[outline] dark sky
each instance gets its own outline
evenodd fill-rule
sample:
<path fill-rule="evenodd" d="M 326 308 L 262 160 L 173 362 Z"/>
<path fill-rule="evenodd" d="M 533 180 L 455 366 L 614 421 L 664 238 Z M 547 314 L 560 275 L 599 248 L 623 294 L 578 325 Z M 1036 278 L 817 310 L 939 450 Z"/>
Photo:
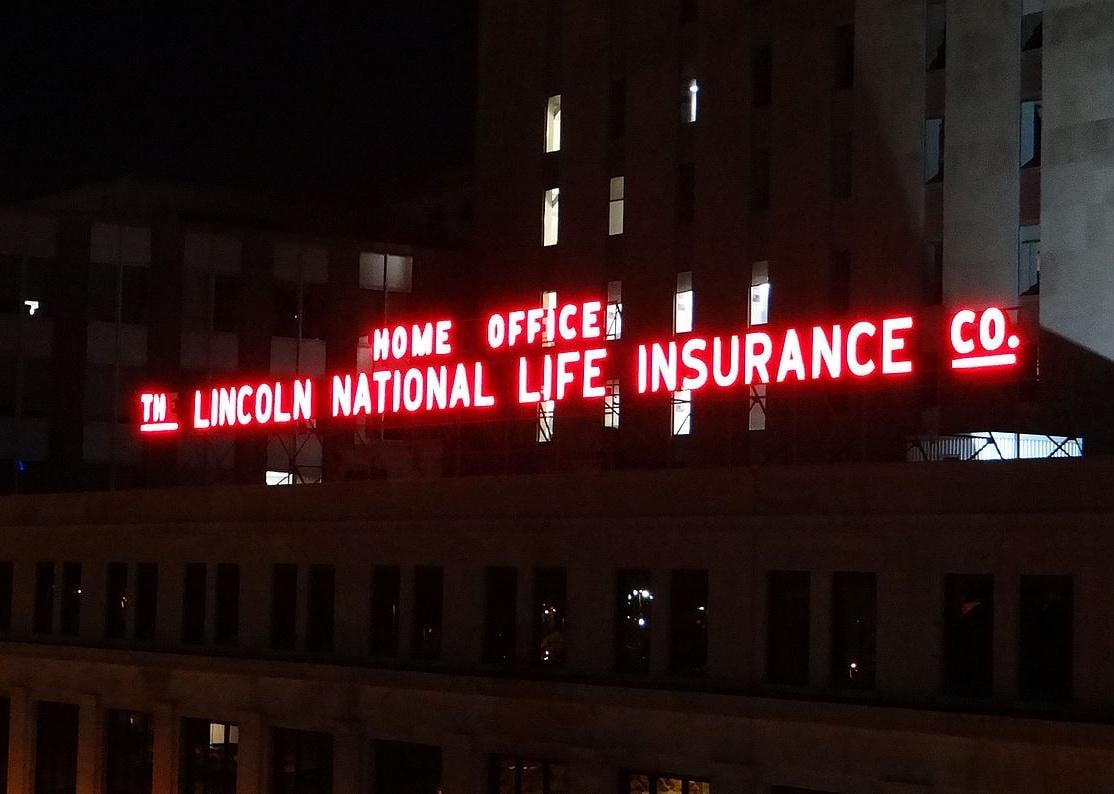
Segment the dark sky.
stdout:
<path fill-rule="evenodd" d="M 274 2 L 266 14 L 249 16 L 224 6 L 218 11 L 183 14 L 80 15 L 50 18 L 0 15 L 0 184 L 5 198 L 27 196 L 90 180 L 134 173 L 273 189 L 366 193 L 370 188 L 468 161 L 471 152 L 474 96 L 474 0 L 403 0 L 367 3 L 343 15 Z"/>

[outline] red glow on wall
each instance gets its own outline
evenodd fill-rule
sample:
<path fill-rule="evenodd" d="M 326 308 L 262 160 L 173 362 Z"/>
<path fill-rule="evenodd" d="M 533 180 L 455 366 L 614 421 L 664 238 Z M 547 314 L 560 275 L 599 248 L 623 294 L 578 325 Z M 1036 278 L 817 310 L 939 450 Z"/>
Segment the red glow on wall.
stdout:
<path fill-rule="evenodd" d="M 179 427 L 176 415 L 176 403 L 177 395 L 159 391 L 145 391 L 138 394 L 142 412 L 142 421 L 139 427 L 140 432 L 149 433 L 164 433 L 177 431 Z"/>

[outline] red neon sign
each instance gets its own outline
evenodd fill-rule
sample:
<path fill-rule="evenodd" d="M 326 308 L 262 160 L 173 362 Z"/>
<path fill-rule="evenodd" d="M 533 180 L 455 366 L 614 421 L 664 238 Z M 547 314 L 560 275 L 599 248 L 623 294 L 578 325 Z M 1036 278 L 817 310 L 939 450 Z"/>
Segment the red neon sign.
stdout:
<path fill-rule="evenodd" d="M 1005 313 L 999 308 L 991 307 L 978 312 L 968 309 L 960 310 L 953 315 L 949 328 L 949 338 L 952 350 L 956 354 L 951 361 L 951 367 L 956 370 L 967 370 L 1011 366 L 1017 363 L 1016 351 L 1020 345 L 1020 339 L 1017 334 L 1009 332 L 1009 322 Z"/>

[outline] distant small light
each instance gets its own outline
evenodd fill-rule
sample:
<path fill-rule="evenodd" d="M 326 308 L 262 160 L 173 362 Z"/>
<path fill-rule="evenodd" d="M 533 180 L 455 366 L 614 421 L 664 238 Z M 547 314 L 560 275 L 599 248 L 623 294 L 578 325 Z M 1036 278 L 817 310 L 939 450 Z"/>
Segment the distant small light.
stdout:
<path fill-rule="evenodd" d="M 645 619 L 643 618 L 639 618 L 638 621 L 638 625 L 640 628 L 645 627 L 646 623 Z"/>
<path fill-rule="evenodd" d="M 690 93 L 696 94 L 699 90 L 699 86 L 697 82 L 692 81 L 689 86 Z"/>

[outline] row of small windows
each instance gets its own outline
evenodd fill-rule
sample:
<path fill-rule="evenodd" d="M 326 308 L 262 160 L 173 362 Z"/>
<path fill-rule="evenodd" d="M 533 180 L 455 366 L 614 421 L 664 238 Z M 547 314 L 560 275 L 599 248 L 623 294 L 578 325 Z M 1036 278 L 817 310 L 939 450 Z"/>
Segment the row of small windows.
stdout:
<path fill-rule="evenodd" d="M 645 674 L 651 670 L 655 626 L 668 621 L 668 673 L 699 676 L 707 672 L 710 605 L 708 571 L 681 569 L 671 571 L 667 615 L 655 611 L 655 577 L 649 569 L 620 569 L 616 572 L 613 635 L 614 668 L 618 673 Z M 491 566 L 483 574 L 482 662 L 507 668 L 522 662 L 542 668 L 562 668 L 566 662 L 568 594 L 565 568 L 536 568 L 529 577 L 531 614 L 528 659 L 521 659 L 518 615 L 520 571 L 514 567 Z M 1025 701 L 1064 701 L 1072 697 L 1073 583 L 1070 575 L 1025 575 L 1019 579 L 1018 696 Z M 994 682 L 995 580 L 990 574 L 948 574 L 941 581 L 941 689 L 946 694 L 968 697 L 990 697 Z M 271 570 L 268 645 L 274 651 L 333 652 L 337 585 L 334 565 L 275 564 Z M 874 690 L 877 670 L 877 575 L 869 572 L 835 572 L 831 579 L 829 687 L 840 689 Z M 812 578 L 808 571 L 770 571 L 766 578 L 766 680 L 772 684 L 803 687 L 810 684 Z M 237 564 L 186 564 L 182 587 L 181 640 L 184 645 L 237 646 L 240 626 L 240 570 Z M 159 571 L 154 563 L 110 562 L 105 571 L 104 639 L 150 642 L 155 639 Z M 33 629 L 36 636 L 78 637 L 80 633 L 83 565 L 78 562 L 36 564 Z M 380 564 L 371 570 L 367 653 L 374 658 L 397 658 L 402 652 L 402 567 Z M 413 568 L 409 658 L 434 661 L 443 655 L 444 571 L 435 565 Z M 0 563 L 0 631 L 11 632 L 13 570 L 11 563 Z M 305 601 L 299 602 L 299 578 L 306 576 Z M 214 609 L 208 610 L 208 592 L 215 598 Z M 208 577 L 211 569 L 216 574 L 211 591 Z"/>

